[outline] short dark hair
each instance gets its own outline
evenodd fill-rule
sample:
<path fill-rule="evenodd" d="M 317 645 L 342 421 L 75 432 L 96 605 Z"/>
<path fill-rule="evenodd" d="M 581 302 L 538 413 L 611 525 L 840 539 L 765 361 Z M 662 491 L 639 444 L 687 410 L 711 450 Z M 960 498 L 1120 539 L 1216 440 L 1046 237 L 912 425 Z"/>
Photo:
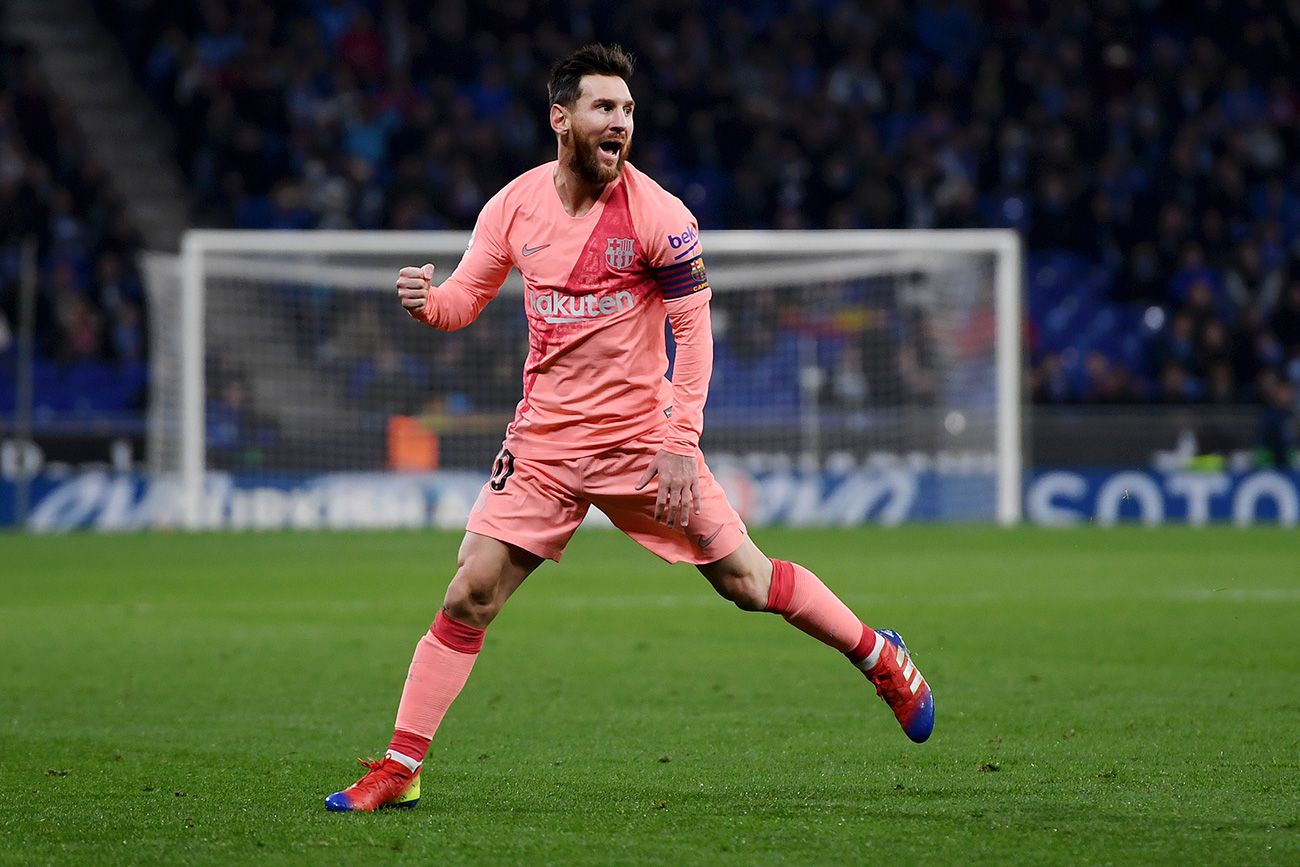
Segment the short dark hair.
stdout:
<path fill-rule="evenodd" d="M 548 85 L 548 93 L 551 104 L 559 104 L 567 107 L 572 106 L 579 96 L 582 77 L 586 75 L 602 75 L 615 76 L 627 81 L 633 74 L 635 59 L 618 44 L 593 43 L 583 47 L 555 63 L 552 68 Z"/>

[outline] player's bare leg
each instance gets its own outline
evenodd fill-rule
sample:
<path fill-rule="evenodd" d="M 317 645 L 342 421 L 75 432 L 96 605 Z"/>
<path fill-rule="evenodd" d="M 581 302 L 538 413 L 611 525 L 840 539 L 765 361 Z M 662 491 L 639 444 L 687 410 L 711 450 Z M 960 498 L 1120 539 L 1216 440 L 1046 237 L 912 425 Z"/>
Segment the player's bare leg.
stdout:
<path fill-rule="evenodd" d="M 928 738 L 933 728 L 934 709 L 931 689 L 914 665 L 900 636 L 890 630 L 874 630 L 864 624 L 816 575 L 798 564 L 767 558 L 747 535 L 737 550 L 722 559 L 697 567 L 720 594 L 743 610 L 775 612 L 799 629 L 846 655 L 870 679 L 911 740 L 921 742 Z"/>
<path fill-rule="evenodd" d="M 479 653 L 486 628 L 523 581 L 542 561 L 541 557 L 489 537 L 467 532 L 458 554 L 458 567 L 432 626 L 416 647 L 400 702 L 393 738 L 383 760 L 362 762 L 369 770 L 356 784 L 325 799 L 327 808 L 335 811 L 370 810 L 385 806 L 413 806 L 419 799 L 419 774 L 426 751 L 444 715 L 466 682 Z"/>
<path fill-rule="evenodd" d="M 720 595 L 744 611 L 765 611 L 767 607 L 773 570 L 773 562 L 763 554 L 748 536 L 744 536 L 739 548 L 720 560 L 697 567 Z"/>
<path fill-rule="evenodd" d="M 543 562 L 542 558 L 520 548 L 483 535 L 467 532 L 459 549 L 457 571 L 446 591 L 442 610 L 458 621 L 480 629 L 485 629 L 524 580 Z"/>

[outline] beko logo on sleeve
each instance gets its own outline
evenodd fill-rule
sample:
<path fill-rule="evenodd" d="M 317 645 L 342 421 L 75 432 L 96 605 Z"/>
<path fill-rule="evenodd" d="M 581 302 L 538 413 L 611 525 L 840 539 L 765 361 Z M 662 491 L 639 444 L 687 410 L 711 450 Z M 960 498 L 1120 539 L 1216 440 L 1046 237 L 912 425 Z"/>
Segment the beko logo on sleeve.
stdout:
<path fill-rule="evenodd" d="M 698 230 L 693 226 L 688 226 L 682 234 L 678 235 L 669 233 L 668 240 L 671 248 L 676 250 L 694 243 L 698 238 Z"/>

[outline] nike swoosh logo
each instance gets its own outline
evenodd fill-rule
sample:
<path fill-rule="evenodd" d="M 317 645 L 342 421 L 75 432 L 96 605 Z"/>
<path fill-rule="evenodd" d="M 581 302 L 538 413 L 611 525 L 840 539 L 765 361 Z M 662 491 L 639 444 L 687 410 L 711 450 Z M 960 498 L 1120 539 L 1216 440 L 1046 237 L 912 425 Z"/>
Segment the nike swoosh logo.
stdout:
<path fill-rule="evenodd" d="M 707 537 L 701 535 L 697 535 L 697 541 L 698 545 L 701 549 L 706 548 L 713 542 L 720 533 L 722 528 L 720 526 L 714 533 Z"/>
<path fill-rule="evenodd" d="M 523 256 L 528 257 L 552 245 L 548 244 L 545 244 L 534 247 L 530 247 L 525 244 L 522 248 L 522 252 Z"/>

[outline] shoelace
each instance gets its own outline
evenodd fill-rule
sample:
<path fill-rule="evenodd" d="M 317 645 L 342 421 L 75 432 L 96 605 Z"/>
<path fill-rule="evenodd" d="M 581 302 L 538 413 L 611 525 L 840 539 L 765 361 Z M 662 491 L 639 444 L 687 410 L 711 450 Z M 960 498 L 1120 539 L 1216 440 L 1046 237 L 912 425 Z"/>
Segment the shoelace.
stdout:
<path fill-rule="evenodd" d="M 892 660 L 885 670 L 876 675 L 868 675 L 870 680 L 875 684 L 878 693 L 887 703 L 891 708 L 904 702 L 911 696 L 906 680 L 902 677 L 901 670 Z"/>
<path fill-rule="evenodd" d="M 367 759 L 357 758 L 360 764 L 368 769 L 368 773 L 355 783 L 351 788 L 360 791 L 370 791 L 381 787 L 386 776 L 378 773 L 384 762 L 384 759 L 377 760 L 372 757 Z"/>

